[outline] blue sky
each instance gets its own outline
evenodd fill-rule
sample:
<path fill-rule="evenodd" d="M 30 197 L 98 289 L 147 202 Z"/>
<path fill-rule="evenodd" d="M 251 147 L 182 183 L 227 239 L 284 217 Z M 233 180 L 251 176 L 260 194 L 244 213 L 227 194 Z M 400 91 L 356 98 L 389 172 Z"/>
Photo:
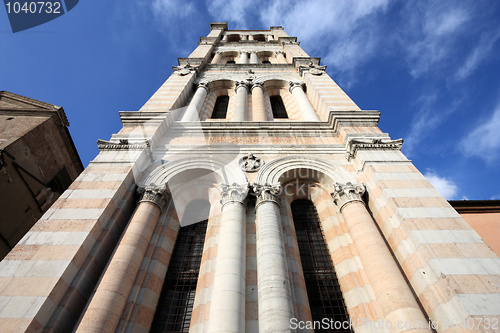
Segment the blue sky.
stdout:
<path fill-rule="evenodd" d="M 207 36 L 210 21 L 227 21 L 230 29 L 266 29 L 280 24 L 290 36 L 296 36 L 310 56 L 321 57 L 330 75 L 362 109 L 382 111 L 380 128 L 394 139 L 404 138 L 403 151 L 447 199 L 500 199 L 500 1 L 491 0 L 407 1 L 372 0 L 362 1 L 303 1 L 281 0 L 236 1 L 224 0 L 198 1 L 137 0 L 106 1 L 82 0 L 73 10 L 46 24 L 13 34 L 4 8 L 0 8 L 0 90 L 5 90 L 64 107 L 70 122 L 70 131 L 85 166 L 98 154 L 96 139 L 108 139 L 121 128 L 118 112 L 138 110 L 170 75 L 178 57 L 187 57 L 196 46 L 200 36 Z"/>

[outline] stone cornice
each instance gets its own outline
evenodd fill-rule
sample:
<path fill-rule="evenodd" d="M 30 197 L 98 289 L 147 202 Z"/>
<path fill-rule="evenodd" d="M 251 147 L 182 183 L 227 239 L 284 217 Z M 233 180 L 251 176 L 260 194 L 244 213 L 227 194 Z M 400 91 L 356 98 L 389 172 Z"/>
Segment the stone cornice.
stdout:
<path fill-rule="evenodd" d="M 329 115 L 328 122 L 332 127 L 335 132 L 338 133 L 341 127 L 374 127 L 378 126 L 378 124 L 380 117 L 380 112 L 375 110 L 348 110 L 344 111 L 330 111 Z"/>
<path fill-rule="evenodd" d="M 362 197 L 365 192 L 365 187 L 362 183 L 354 184 L 347 182 L 346 184 L 336 183 L 334 185 L 334 191 L 331 195 L 333 200 L 335 204 L 338 208 L 341 213 L 345 205 L 351 202 L 359 201 L 360 202 L 364 202 Z"/>
<path fill-rule="evenodd" d="M 97 142 L 99 151 L 111 151 L 116 150 L 114 151 L 131 150 L 145 150 L 152 161 L 155 159 L 150 145 L 149 140 L 146 139 L 141 142 L 130 143 L 128 139 L 119 139 L 119 141 L 110 141 L 98 139 Z"/>
<path fill-rule="evenodd" d="M 349 141 L 346 147 L 347 152 L 346 153 L 346 159 L 349 161 L 357 156 L 355 155 L 359 149 L 386 149 L 401 150 L 403 142 L 403 139 L 391 140 L 384 140 L 380 138 L 374 139 L 361 139 L 353 138 L 349 140 Z"/>

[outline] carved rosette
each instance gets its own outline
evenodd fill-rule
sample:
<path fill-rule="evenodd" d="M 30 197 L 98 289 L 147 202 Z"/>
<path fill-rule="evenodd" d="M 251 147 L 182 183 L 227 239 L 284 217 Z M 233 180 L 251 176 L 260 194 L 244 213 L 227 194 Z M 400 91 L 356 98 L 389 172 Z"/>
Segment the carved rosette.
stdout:
<path fill-rule="evenodd" d="M 303 84 L 302 82 L 298 82 L 290 81 L 289 84 L 290 87 L 289 88 L 290 93 L 292 93 L 293 89 L 297 88 L 297 87 L 303 90 Z"/>
<path fill-rule="evenodd" d="M 246 183 L 242 185 L 235 183 L 229 185 L 220 183 L 221 191 L 221 202 L 223 208 L 226 203 L 232 202 L 237 202 L 243 204 L 245 199 L 247 196 L 249 189 L 249 185 L 250 184 Z"/>
<path fill-rule="evenodd" d="M 139 195 L 141 193 L 141 198 L 138 202 L 150 202 L 156 205 L 161 209 L 166 202 L 167 197 L 166 190 L 165 186 L 149 185 L 143 188 L 138 188 Z"/>
<path fill-rule="evenodd" d="M 264 161 L 260 158 L 256 156 L 251 153 L 247 154 L 249 155 L 244 156 L 240 159 L 238 163 L 239 163 L 241 169 L 246 172 L 255 172 L 259 170 L 260 168 L 264 163 Z"/>
<path fill-rule="evenodd" d="M 264 202 L 273 202 L 279 205 L 278 199 L 277 198 L 278 196 L 281 192 L 282 188 L 280 183 L 274 184 L 267 184 L 267 183 L 263 185 L 255 184 L 254 185 L 253 189 L 257 196 L 256 208 L 259 204 L 260 204 Z"/>
<path fill-rule="evenodd" d="M 336 183 L 334 185 L 334 192 L 331 194 L 334 202 L 340 210 L 338 211 L 342 211 L 343 207 L 347 204 L 351 202 L 357 201 L 364 202 L 362 197 L 365 192 L 365 187 L 362 183 L 354 184 L 347 182 L 346 184 Z"/>

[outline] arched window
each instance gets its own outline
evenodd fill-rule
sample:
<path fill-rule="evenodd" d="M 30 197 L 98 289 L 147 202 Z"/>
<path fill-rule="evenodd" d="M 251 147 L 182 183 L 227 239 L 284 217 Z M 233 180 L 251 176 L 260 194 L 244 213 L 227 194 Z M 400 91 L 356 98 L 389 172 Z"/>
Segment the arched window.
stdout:
<path fill-rule="evenodd" d="M 229 60 L 225 63 L 228 64 L 235 64 L 236 63 L 235 60 Z"/>
<path fill-rule="evenodd" d="M 287 119 L 288 117 L 283 101 L 280 95 L 276 95 L 274 96 L 270 96 L 270 99 L 273 116 L 275 118 Z"/>
<path fill-rule="evenodd" d="M 240 35 L 238 34 L 230 34 L 232 35 L 228 35 L 227 40 L 229 42 L 233 42 L 240 41 L 241 39 Z"/>
<path fill-rule="evenodd" d="M 306 286 L 312 318 L 313 321 L 320 321 L 324 318 L 328 318 L 333 320 L 342 322 L 346 321 L 349 322 L 349 318 L 343 297 L 328 249 L 323 234 L 317 211 L 314 205 L 310 200 L 299 199 L 292 202 L 291 206 L 293 218 Z M 346 330 L 335 330 L 335 332 L 353 332 L 347 328 Z"/>
<path fill-rule="evenodd" d="M 201 262 L 210 206 L 208 200 L 195 200 L 186 206 L 182 224 L 186 226 L 180 228 L 167 272 L 150 333 L 178 332 L 188 332 L 192 313 L 199 271 Z"/>
<path fill-rule="evenodd" d="M 263 60 L 262 63 L 265 64 L 270 64 L 272 63 L 268 60 Z"/>
<path fill-rule="evenodd" d="M 217 97 L 212 114 L 211 119 L 224 119 L 226 118 L 229 101 L 229 96 L 225 95 L 224 95 Z"/>

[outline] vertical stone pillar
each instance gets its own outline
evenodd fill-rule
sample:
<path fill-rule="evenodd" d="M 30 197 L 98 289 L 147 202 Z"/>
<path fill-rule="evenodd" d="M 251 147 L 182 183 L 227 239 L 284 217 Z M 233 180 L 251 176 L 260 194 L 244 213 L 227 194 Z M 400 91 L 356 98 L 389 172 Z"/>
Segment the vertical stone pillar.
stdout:
<path fill-rule="evenodd" d="M 199 83 L 195 93 L 181 120 L 182 121 L 195 121 L 199 120 L 199 114 L 209 90 L 207 83 Z"/>
<path fill-rule="evenodd" d="M 260 63 L 259 59 L 257 55 L 257 52 L 256 51 L 252 51 L 251 53 L 250 51 L 250 63 L 252 64 L 256 64 Z"/>
<path fill-rule="evenodd" d="M 239 63 L 242 64 L 248 64 L 248 52 L 246 51 L 242 51 L 240 52 Z"/>
<path fill-rule="evenodd" d="M 248 192 L 248 184 L 241 185 L 235 184 L 229 185 L 221 184 L 222 200 L 222 212 L 216 263 L 216 268 L 212 293 L 209 323 L 209 332 L 232 332 L 237 333 L 245 331 L 245 294 L 246 254 L 246 208 L 244 201 Z"/>
<path fill-rule="evenodd" d="M 98 333 L 115 332 L 130 292 L 160 215 L 164 200 L 163 195 L 166 188 L 149 186 L 145 188 L 138 206 L 131 219 L 107 267 L 94 295 L 91 300 L 76 331 Z"/>
<path fill-rule="evenodd" d="M 235 86 L 236 94 L 235 109 L 233 119 L 233 121 L 246 121 L 247 99 L 248 90 L 248 86 L 247 82 L 241 81 L 236 83 L 236 88 Z"/>
<path fill-rule="evenodd" d="M 266 36 L 268 37 L 267 40 L 269 41 L 273 41 L 274 39 L 275 38 L 271 35 Z"/>
<path fill-rule="evenodd" d="M 277 196 L 281 190 L 281 186 L 278 184 L 272 185 L 266 184 L 264 185 L 254 185 L 254 191 L 257 195 L 256 210 L 257 217 L 256 232 L 257 254 L 258 296 L 258 306 L 259 332 L 262 333 L 290 332 L 290 319 L 294 316 L 292 304 L 291 290 L 288 271 L 286 253 L 283 236 L 279 204 L 278 205 Z"/>
<path fill-rule="evenodd" d="M 288 63 L 285 57 L 284 56 L 284 52 L 282 51 L 277 51 L 276 53 L 276 57 L 278 61 L 278 63 L 280 63 L 284 64 Z"/>
<path fill-rule="evenodd" d="M 254 35 L 248 35 L 248 40 L 254 40 Z"/>
<path fill-rule="evenodd" d="M 221 59 L 222 59 L 222 51 L 217 51 L 214 56 L 211 62 L 211 64 L 219 64 Z"/>
<path fill-rule="evenodd" d="M 263 83 L 259 82 L 257 83 L 253 83 L 251 88 L 252 98 L 253 121 L 267 121 L 267 117 L 265 104 L 264 95 Z"/>
<path fill-rule="evenodd" d="M 423 314 L 402 274 L 375 224 L 362 199 L 365 189 L 364 185 L 348 183 L 344 184 L 335 183 L 335 191 L 332 195 L 334 202 L 340 211 L 349 230 L 350 235 L 357 250 L 364 269 L 369 279 L 377 301 L 384 315 L 385 322 L 391 322 L 394 326 L 398 323 L 422 323 L 424 328 L 418 332 L 430 332 L 427 325 L 427 320 Z"/>
<path fill-rule="evenodd" d="M 228 35 L 223 35 L 222 40 L 223 41 L 227 41 L 228 37 Z"/>
<path fill-rule="evenodd" d="M 308 121 L 320 121 L 320 119 L 314 108 L 310 102 L 307 96 L 304 92 L 302 83 L 296 82 L 290 82 L 290 87 L 289 89 L 297 104 L 301 114 L 303 120 Z"/>

